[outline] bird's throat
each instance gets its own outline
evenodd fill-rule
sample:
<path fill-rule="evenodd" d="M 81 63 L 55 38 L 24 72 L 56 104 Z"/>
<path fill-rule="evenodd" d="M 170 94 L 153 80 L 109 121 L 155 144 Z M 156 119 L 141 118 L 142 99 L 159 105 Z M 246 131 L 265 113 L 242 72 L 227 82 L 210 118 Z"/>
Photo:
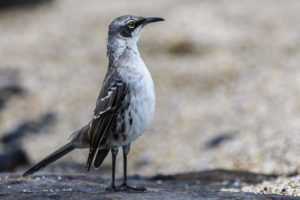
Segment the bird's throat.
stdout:
<path fill-rule="evenodd" d="M 109 66 L 115 66 L 115 62 L 116 64 L 122 57 L 125 53 L 128 55 L 136 56 L 140 55 L 139 54 L 137 46 L 137 41 L 131 40 L 133 39 L 117 38 L 109 38 L 107 46 L 107 55 L 109 59 Z M 132 53 L 128 54 L 129 50 Z"/>

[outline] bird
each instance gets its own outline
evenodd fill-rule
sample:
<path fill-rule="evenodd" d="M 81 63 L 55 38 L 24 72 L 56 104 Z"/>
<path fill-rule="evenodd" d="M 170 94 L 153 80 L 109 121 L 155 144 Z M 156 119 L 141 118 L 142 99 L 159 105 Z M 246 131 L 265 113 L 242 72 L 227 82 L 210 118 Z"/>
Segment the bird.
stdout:
<path fill-rule="evenodd" d="M 112 156 L 112 173 L 111 184 L 106 189 L 106 191 L 116 192 L 121 191 L 146 191 L 145 187 L 135 187 L 127 185 L 127 156 L 130 150 L 130 145 L 145 132 L 152 119 L 155 107 L 155 93 L 154 84 L 150 73 L 143 61 L 138 50 L 137 44 L 142 29 L 147 25 L 154 22 L 164 21 L 164 19 L 159 17 L 141 17 L 130 15 L 126 15 L 115 18 L 109 25 L 107 45 L 108 68 L 96 104 L 95 108 L 89 123 L 73 133 L 70 137 L 67 143 L 27 170 L 23 175 L 25 177 L 34 173 L 44 167 L 57 160 L 75 149 L 89 148 L 89 152 L 86 167 L 88 172 L 92 165 L 98 169 L 110 151 Z M 115 181 L 115 174 L 116 158 L 120 147 L 123 151 L 123 180 L 120 186 L 116 186 Z"/>

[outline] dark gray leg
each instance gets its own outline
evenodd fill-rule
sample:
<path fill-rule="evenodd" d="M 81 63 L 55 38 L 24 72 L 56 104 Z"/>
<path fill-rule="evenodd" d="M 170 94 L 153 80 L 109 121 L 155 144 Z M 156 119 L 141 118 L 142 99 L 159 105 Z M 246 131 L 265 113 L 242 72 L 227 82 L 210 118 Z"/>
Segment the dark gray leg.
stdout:
<path fill-rule="evenodd" d="M 106 190 L 107 191 L 117 191 L 117 189 L 115 185 L 115 172 L 116 158 L 118 151 L 118 147 L 113 147 L 112 149 L 111 147 L 112 161 L 112 175 L 111 186 L 107 187 Z"/>
<path fill-rule="evenodd" d="M 127 185 L 127 154 L 129 153 L 130 149 L 130 144 L 127 145 L 122 147 L 123 151 L 123 181 L 122 185 Z"/>
<path fill-rule="evenodd" d="M 131 192 L 129 191 L 136 192 L 142 192 L 146 191 L 146 188 L 142 187 L 132 187 L 127 185 L 127 154 L 129 153 L 130 149 L 130 144 L 127 145 L 123 146 L 122 145 L 123 153 L 123 171 L 124 169 L 123 174 L 124 172 L 123 177 L 123 183 L 117 188 L 121 191 L 126 191 Z"/>

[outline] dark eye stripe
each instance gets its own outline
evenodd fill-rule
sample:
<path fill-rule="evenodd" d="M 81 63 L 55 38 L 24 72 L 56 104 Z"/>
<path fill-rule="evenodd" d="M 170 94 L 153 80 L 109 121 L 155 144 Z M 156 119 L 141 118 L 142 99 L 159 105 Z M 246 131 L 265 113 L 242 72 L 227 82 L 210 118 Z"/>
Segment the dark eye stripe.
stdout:
<path fill-rule="evenodd" d="M 125 37 L 129 37 L 133 36 L 130 34 L 146 20 L 145 19 L 141 19 L 136 21 L 137 20 L 129 19 L 122 27 L 121 26 L 119 30 L 121 35 L 121 36 Z M 134 23 L 134 26 L 132 27 L 129 26 L 129 23 L 132 22 Z"/>

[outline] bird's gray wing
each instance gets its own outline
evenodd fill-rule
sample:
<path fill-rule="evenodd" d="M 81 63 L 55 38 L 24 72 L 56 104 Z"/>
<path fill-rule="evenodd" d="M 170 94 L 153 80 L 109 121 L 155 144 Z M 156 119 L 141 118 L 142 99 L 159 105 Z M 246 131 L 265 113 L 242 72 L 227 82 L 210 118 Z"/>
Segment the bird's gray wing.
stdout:
<path fill-rule="evenodd" d="M 124 102 L 127 92 L 127 85 L 120 78 L 116 70 L 112 68 L 110 72 L 109 70 L 105 79 L 97 101 L 96 106 L 93 117 L 90 123 L 89 137 L 90 139 L 90 149 L 88 158 L 87 163 L 87 170 L 89 170 L 95 156 L 98 147 L 103 140 L 107 135 L 110 129 L 112 122 L 116 116 L 117 111 Z"/>

